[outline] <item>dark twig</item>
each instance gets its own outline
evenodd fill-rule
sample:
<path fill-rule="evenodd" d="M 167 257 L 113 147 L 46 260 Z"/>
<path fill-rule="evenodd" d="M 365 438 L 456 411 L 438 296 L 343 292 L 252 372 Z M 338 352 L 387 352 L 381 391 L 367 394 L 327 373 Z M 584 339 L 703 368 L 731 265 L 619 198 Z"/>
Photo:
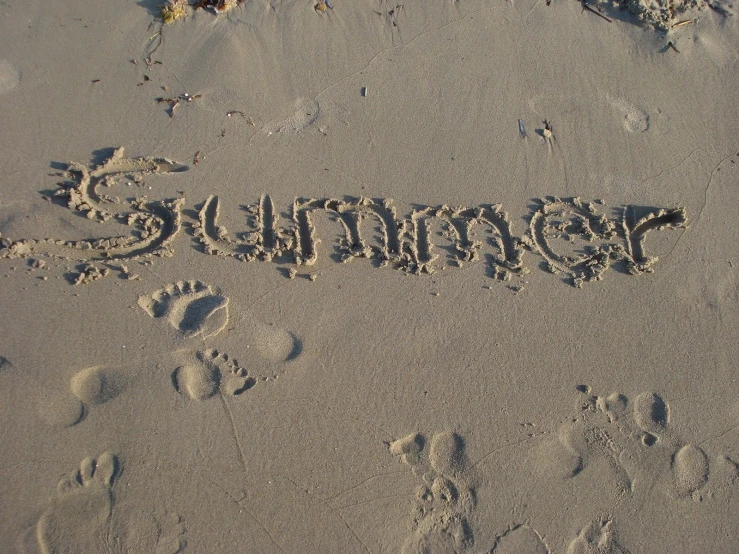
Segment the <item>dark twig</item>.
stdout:
<path fill-rule="evenodd" d="M 583 7 L 583 10 L 586 10 L 598 16 L 611 24 L 612 20 L 611 19 L 605 16 L 601 13 L 598 10 L 594 9 L 590 6 L 583 0 L 581 3 Z"/>

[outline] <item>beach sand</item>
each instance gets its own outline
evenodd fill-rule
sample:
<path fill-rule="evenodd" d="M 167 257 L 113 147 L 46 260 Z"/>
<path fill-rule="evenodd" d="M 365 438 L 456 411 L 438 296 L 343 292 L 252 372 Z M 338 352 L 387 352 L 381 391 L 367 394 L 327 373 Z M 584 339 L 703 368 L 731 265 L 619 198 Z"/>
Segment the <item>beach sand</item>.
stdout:
<path fill-rule="evenodd" d="M 592 4 L 561 0 L 332 0 L 246 0 L 223 12 L 179 4 L 182 17 L 164 25 L 159 0 L 0 1 L 0 483 L 0 553 L 193 553 L 729 553 L 739 544 L 739 250 L 735 218 L 739 201 L 739 32 L 735 7 L 728 2 Z"/>

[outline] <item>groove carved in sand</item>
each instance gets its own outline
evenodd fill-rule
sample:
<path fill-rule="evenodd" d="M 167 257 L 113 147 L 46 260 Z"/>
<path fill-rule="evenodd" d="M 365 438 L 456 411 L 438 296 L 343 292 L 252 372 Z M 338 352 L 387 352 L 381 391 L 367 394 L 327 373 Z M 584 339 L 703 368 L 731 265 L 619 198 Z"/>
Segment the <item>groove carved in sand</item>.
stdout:
<path fill-rule="evenodd" d="M 55 239 L 23 239 L 16 241 L 4 240 L 0 257 L 23 257 L 34 253 L 63 259 L 82 260 L 101 260 L 132 259 L 154 255 L 162 256 L 171 255 L 171 242 L 180 229 L 183 199 L 149 202 L 144 196 L 125 202 L 102 191 L 103 187 L 113 187 L 119 178 L 130 175 L 133 180 L 142 179 L 145 174 L 165 174 L 187 170 L 185 166 L 164 158 L 141 157 L 137 158 L 125 158 L 123 147 L 115 150 L 111 157 L 98 167 L 93 168 L 77 163 L 70 163 L 66 171 L 72 181 L 62 187 L 55 195 L 66 199 L 68 208 L 85 215 L 89 219 L 103 223 L 111 220 L 133 229 L 130 235 L 70 241 Z"/>
<path fill-rule="evenodd" d="M 547 270 L 563 274 L 578 288 L 588 281 L 599 280 L 613 264 L 624 264 L 630 274 L 649 272 L 658 258 L 648 255 L 645 244 L 649 231 L 687 226 L 684 208 L 665 209 L 625 207 L 620 218 L 610 219 L 598 211 L 596 203 L 573 198 L 549 198 L 533 210 L 528 231 L 522 238 L 515 236 L 509 216 L 499 204 L 473 207 L 420 206 L 401 219 L 391 199 L 350 198 L 294 199 L 288 226 L 281 226 L 280 213 L 267 193 L 254 204 L 246 207 L 246 229 L 233 235 L 220 223 L 221 202 L 216 195 L 209 196 L 201 206 L 192 230 L 205 253 L 250 261 L 270 261 L 308 266 L 317 264 L 324 228 L 315 221 L 326 216 L 341 225 L 341 238 L 333 245 L 337 260 L 347 262 L 359 257 L 376 261 L 379 266 L 389 265 L 415 275 L 436 271 L 438 233 L 453 243 L 449 252 L 454 266 L 480 260 L 486 245 L 493 251 L 483 257 L 493 278 L 505 280 L 528 273 L 522 259 L 526 249 L 543 256 Z M 100 166 L 92 168 L 73 162 L 66 170 L 73 180 L 56 194 L 66 199 L 68 207 L 94 221 L 117 223 L 132 229 L 128 235 L 70 241 L 51 239 L 0 240 L 0 258 L 27 257 L 31 254 L 90 262 L 173 255 L 172 243 L 181 226 L 183 199 L 149 202 L 145 196 L 123 201 L 105 191 L 125 176 L 139 183 L 145 174 L 181 172 L 187 167 L 163 158 L 125 158 L 122 147 Z M 443 232 L 433 233 L 437 225 Z"/>

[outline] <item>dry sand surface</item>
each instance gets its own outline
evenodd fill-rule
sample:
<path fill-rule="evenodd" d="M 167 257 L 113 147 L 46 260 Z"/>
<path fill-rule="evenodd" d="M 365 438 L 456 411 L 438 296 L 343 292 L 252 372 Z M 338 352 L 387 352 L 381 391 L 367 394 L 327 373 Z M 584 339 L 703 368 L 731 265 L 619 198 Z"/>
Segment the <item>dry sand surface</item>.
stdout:
<path fill-rule="evenodd" d="M 727 0 L 633 0 L 584 4 L 573 0 L 270 0 L 170 2 L 162 13 L 163 0 L 1 0 L 0 22 L 0 554 L 355 553 L 635 554 L 736 552 L 739 541 L 739 35 L 737 9 Z"/>

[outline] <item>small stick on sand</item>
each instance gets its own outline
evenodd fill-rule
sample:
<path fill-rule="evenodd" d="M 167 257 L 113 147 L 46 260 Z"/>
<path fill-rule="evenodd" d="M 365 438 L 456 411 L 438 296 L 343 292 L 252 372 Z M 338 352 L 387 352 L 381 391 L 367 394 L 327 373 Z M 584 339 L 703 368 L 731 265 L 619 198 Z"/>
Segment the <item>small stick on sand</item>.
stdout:
<path fill-rule="evenodd" d="M 519 119 L 518 122 L 519 131 L 521 138 L 526 138 L 527 136 L 527 132 L 526 132 L 523 119 Z"/>
<path fill-rule="evenodd" d="M 672 42 L 670 42 L 672 41 L 668 42 L 667 47 L 668 47 L 675 51 L 676 53 L 680 53 L 680 52 Z"/>
<path fill-rule="evenodd" d="M 590 6 L 584 1 L 582 1 L 583 10 L 586 10 L 600 17 L 611 24 L 612 20 L 601 13 L 598 10 L 594 9 Z"/>
<path fill-rule="evenodd" d="M 686 20 L 684 20 L 676 23 L 670 28 L 674 29 L 694 22 L 694 20 L 690 19 Z"/>

